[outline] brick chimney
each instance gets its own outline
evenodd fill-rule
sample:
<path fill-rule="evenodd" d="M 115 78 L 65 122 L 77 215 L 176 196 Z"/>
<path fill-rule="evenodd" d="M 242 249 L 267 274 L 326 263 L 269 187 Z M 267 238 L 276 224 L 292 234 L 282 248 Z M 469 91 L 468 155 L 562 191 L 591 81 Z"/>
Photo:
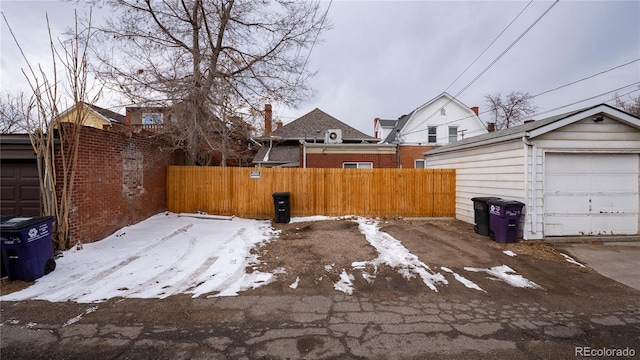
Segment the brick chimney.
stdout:
<path fill-rule="evenodd" d="M 495 132 L 495 123 L 489 122 L 491 123 L 487 123 L 487 128 L 488 132 Z"/>
<path fill-rule="evenodd" d="M 271 135 L 272 129 L 272 105 L 270 104 L 265 104 L 265 110 L 264 108 L 265 114 L 264 135 L 267 136 Z"/>
<path fill-rule="evenodd" d="M 131 111 L 132 111 L 130 107 L 126 107 L 125 110 L 126 114 L 125 115 L 125 124 L 127 125 L 131 125 Z"/>
<path fill-rule="evenodd" d="M 475 106 L 473 107 L 471 107 L 471 109 L 475 114 L 477 117 L 479 114 L 479 107 Z"/>
<path fill-rule="evenodd" d="M 277 120 L 276 123 L 276 128 L 279 129 L 283 126 L 283 122 L 281 120 Z"/>

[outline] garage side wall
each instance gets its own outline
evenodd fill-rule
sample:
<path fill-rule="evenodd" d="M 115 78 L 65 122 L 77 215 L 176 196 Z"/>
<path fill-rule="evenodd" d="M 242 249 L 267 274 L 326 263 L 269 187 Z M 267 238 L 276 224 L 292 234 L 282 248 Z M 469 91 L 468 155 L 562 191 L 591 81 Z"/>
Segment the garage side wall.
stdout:
<path fill-rule="evenodd" d="M 474 223 L 474 212 L 472 198 L 492 196 L 524 202 L 524 161 L 522 140 L 517 140 L 439 154 L 426 155 L 427 168 L 456 168 L 456 218 L 465 222 Z"/>
<path fill-rule="evenodd" d="M 175 152 L 169 148 L 162 148 L 157 139 L 145 135 L 127 134 L 83 127 L 81 131 L 79 153 L 76 175 L 72 196 L 72 209 L 70 219 L 70 231 L 71 241 L 91 242 L 99 240 L 128 225 L 134 224 L 166 209 L 166 166 L 175 164 Z M 60 171 L 61 166 L 57 166 L 58 178 L 62 178 Z"/>

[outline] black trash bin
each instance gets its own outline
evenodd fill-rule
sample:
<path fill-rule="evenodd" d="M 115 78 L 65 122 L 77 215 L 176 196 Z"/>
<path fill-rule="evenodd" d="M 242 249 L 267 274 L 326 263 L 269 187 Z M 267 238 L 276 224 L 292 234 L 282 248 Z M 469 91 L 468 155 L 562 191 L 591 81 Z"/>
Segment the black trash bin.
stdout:
<path fill-rule="evenodd" d="M 53 257 L 53 247 L 51 238 L 52 234 L 52 224 L 56 218 L 52 216 L 47 216 L 43 217 L 14 217 L 4 221 L 0 222 L 0 240 L 2 244 L 2 256 L 9 280 L 14 280 L 33 281 L 49 273 L 55 269 L 55 261 Z"/>
<path fill-rule="evenodd" d="M 290 223 L 290 192 L 277 192 L 273 193 L 275 216 L 275 223 Z"/>
<path fill-rule="evenodd" d="M 520 218 L 522 213 L 522 209 L 525 204 L 512 200 L 497 199 L 497 200 L 488 200 L 490 219 L 490 235 L 497 243 L 513 243 L 518 242 L 519 228 Z"/>
<path fill-rule="evenodd" d="M 471 199 L 474 204 L 474 223 L 475 221 L 474 231 L 478 234 L 486 236 L 490 235 L 489 213 L 489 209 L 488 200 L 498 200 L 501 198 L 495 197 L 475 197 Z"/>
<path fill-rule="evenodd" d="M 2 241 L 0 241 L 0 278 L 3 278 L 7 276 L 7 272 L 3 261 L 2 250 Z M 15 217 L 15 215 L 0 215 L 0 223 Z"/>

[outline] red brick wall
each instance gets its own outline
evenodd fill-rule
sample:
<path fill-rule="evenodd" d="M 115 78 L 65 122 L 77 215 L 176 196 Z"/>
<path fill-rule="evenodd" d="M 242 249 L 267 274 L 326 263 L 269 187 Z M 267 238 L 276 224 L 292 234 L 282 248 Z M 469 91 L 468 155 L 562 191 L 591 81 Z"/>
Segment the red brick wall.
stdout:
<path fill-rule="evenodd" d="M 307 154 L 307 162 L 306 166 L 309 168 L 342 168 L 344 162 L 372 162 L 374 168 L 396 168 L 397 160 L 397 154 Z"/>
<path fill-rule="evenodd" d="M 70 218 L 70 238 L 72 244 L 79 240 L 83 243 L 97 241 L 128 225 L 134 224 L 166 209 L 166 167 L 175 163 L 175 152 L 166 146 L 162 149 L 157 139 L 142 135 L 106 131 L 87 127 L 83 127 L 80 137 L 79 154 L 74 187 L 72 195 L 72 210 Z"/>
<path fill-rule="evenodd" d="M 434 149 L 433 146 L 411 146 L 405 145 L 400 147 L 400 162 L 403 168 L 415 168 L 415 163 L 413 162 L 417 159 L 425 159 L 424 152 Z"/>

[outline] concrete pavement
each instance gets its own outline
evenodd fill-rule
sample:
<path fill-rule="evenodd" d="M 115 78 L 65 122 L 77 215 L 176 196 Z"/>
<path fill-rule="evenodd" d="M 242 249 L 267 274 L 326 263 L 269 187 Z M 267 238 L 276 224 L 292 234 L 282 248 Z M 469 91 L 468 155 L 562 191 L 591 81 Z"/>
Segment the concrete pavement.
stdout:
<path fill-rule="evenodd" d="M 609 242 L 608 241 L 596 244 L 587 242 L 585 243 L 571 243 L 559 244 L 559 247 L 564 249 L 584 264 L 592 268 L 602 275 L 626 285 L 634 288 L 640 291 L 640 241 Z"/>
<path fill-rule="evenodd" d="M 341 295 L 329 296 L 245 296 L 207 299 L 179 297 L 160 300 L 122 299 L 100 304 L 50 303 L 39 301 L 2 304 L 1 359 L 83 359 L 91 354 L 91 358 L 146 359 L 414 359 L 422 358 L 511 359 L 574 358 L 578 349 L 626 349 L 640 357 L 640 305 L 637 301 L 626 305 L 592 311 L 545 305 L 535 301 L 514 303 L 491 300 L 450 300 L 429 296 L 406 297 L 382 299 Z"/>

